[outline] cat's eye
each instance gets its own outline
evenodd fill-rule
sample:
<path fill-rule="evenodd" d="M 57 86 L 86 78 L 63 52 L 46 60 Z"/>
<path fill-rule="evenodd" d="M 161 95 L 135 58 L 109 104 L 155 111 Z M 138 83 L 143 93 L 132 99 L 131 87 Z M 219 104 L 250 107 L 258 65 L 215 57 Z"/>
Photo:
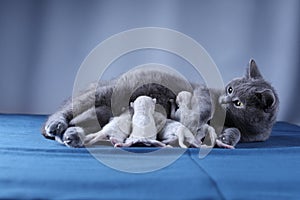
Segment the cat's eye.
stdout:
<path fill-rule="evenodd" d="M 243 103 L 241 101 L 237 100 L 233 101 L 233 102 L 236 107 L 242 107 L 243 105 Z"/>
<path fill-rule="evenodd" d="M 233 92 L 233 88 L 232 87 L 228 87 L 227 91 L 229 95 L 230 94 Z"/>

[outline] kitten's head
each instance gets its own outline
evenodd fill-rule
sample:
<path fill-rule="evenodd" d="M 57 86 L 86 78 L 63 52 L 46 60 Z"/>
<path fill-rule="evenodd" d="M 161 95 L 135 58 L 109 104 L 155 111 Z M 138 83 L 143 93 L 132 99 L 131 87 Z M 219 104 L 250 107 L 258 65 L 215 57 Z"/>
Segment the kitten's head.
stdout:
<path fill-rule="evenodd" d="M 189 107 L 187 108 L 191 108 L 191 105 L 192 93 L 191 93 L 187 91 L 182 91 L 179 93 L 178 94 L 176 98 L 176 102 L 179 107 L 184 106 Z"/>
<path fill-rule="evenodd" d="M 148 96 L 140 96 L 133 102 L 131 102 L 131 106 L 134 110 L 134 112 L 151 112 L 149 113 L 154 114 L 155 107 L 156 101 L 156 99 Z"/>
<path fill-rule="evenodd" d="M 274 123 L 275 123 L 279 105 L 279 99 L 273 87 L 267 82 L 263 78 L 257 67 L 255 60 L 251 59 L 245 76 L 243 77 L 234 79 L 227 84 L 225 94 L 220 97 L 219 101 L 226 110 L 226 117 L 225 126 L 237 127 L 241 132 L 241 141 L 263 141 L 269 138 Z"/>

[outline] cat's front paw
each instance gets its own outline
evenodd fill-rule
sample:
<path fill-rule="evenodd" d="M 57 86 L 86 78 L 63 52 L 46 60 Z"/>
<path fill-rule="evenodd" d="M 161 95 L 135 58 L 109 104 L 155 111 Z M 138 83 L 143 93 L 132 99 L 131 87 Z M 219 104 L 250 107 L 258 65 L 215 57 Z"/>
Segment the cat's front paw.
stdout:
<path fill-rule="evenodd" d="M 48 121 L 45 126 L 45 134 L 50 137 L 52 137 L 62 135 L 63 132 L 67 129 L 68 125 L 65 119 L 61 118 L 57 119 Z"/>
<path fill-rule="evenodd" d="M 224 144 L 224 146 L 222 146 L 218 145 L 218 146 L 228 148 L 227 146 L 229 146 L 234 147 L 240 140 L 240 131 L 236 128 L 226 128 L 222 133 L 222 134 L 218 136 L 217 141 L 218 139 L 219 144 Z"/>
<path fill-rule="evenodd" d="M 69 147 L 73 147 L 77 148 L 85 146 L 84 145 L 84 130 L 82 128 L 78 127 L 69 127 L 65 132 L 63 136 L 62 140 L 65 145 Z"/>

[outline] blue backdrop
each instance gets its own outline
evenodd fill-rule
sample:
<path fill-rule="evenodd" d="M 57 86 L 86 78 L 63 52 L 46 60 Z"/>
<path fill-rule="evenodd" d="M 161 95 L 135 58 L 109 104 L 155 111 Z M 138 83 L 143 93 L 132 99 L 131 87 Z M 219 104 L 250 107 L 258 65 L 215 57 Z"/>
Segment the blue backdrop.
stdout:
<path fill-rule="evenodd" d="M 278 120 L 300 124 L 299 94 L 300 50 L 300 0 L 251 0 L 245 1 L 235 0 L 219 1 L 215 0 L 205 1 L 155 1 L 122 0 L 92 1 L 77 0 L 69 1 L 58 0 L 46 1 L 31 1 L 1 0 L 0 5 L 0 90 L 1 94 L 0 107 L 0 113 L 19 113 L 48 114 L 54 112 L 63 100 L 72 94 L 72 90 L 75 77 L 80 65 L 91 50 L 102 41 L 114 34 L 133 28 L 150 26 L 170 28 L 181 32 L 191 37 L 201 44 L 208 52 L 219 68 L 225 83 L 234 77 L 243 75 L 249 58 L 254 58 L 266 79 L 274 85 L 278 92 L 281 102 Z M 149 50 L 126 55 L 114 63 L 110 71 L 106 73 L 106 78 L 115 76 L 133 66 L 149 62 L 156 62 L 173 66 L 179 66 L 185 71 L 188 78 L 193 79 L 193 74 L 187 63 L 173 55 L 162 52 Z"/>

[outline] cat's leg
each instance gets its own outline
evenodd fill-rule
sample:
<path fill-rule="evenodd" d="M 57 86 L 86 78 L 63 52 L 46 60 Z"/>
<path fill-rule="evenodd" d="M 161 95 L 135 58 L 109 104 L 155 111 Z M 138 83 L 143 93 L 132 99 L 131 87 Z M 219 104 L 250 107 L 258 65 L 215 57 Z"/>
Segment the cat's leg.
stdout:
<path fill-rule="evenodd" d="M 83 147 L 84 143 L 85 134 L 83 129 L 80 127 L 69 127 L 65 132 L 62 137 L 60 141 L 60 138 L 56 137 L 54 138 L 60 142 L 63 141 L 62 142 L 62 143 L 69 147 L 73 147 L 77 148 L 79 147 Z"/>
<path fill-rule="evenodd" d="M 62 135 L 68 127 L 69 126 L 69 122 L 73 119 L 73 108 L 72 110 L 73 105 L 79 107 L 81 100 L 87 98 L 92 90 L 89 92 L 84 93 L 80 96 L 79 96 L 73 101 L 70 99 L 67 101 L 65 103 L 61 108 L 60 110 L 50 116 L 47 120 L 45 124 L 44 129 L 42 132 L 44 136 L 50 137 L 54 137 L 58 135 Z M 92 103 L 88 101 L 84 101 L 86 102 L 85 104 L 90 103 L 88 104 Z M 87 106 L 83 106 L 83 110 Z"/>
<path fill-rule="evenodd" d="M 198 148 L 201 144 L 200 142 L 200 145 L 198 141 L 196 141 L 195 137 L 189 129 L 183 126 L 181 127 L 180 127 L 178 135 L 179 144 L 182 148 L 182 145 L 180 145 L 180 140 L 182 140 L 182 144 L 184 140 L 185 141 L 192 147 Z"/>
<path fill-rule="evenodd" d="M 178 142 L 180 147 L 183 148 L 188 148 L 184 143 L 184 134 L 180 133 L 179 135 L 178 133 Z"/>
<path fill-rule="evenodd" d="M 42 129 L 42 133 L 46 138 L 50 139 L 54 139 L 56 135 L 56 137 L 61 137 L 64 132 L 68 127 L 69 126 L 68 123 L 69 119 L 73 117 L 72 116 L 69 105 L 66 105 L 63 109 L 63 110 L 58 111 L 50 116 L 49 117 L 46 122 L 43 126 Z"/>
<path fill-rule="evenodd" d="M 112 114 L 111 108 L 107 106 L 100 106 L 98 107 L 93 107 L 89 109 L 72 119 L 69 123 L 70 126 L 78 126 L 83 128 L 86 135 L 92 133 L 94 133 L 100 131 L 102 127 L 104 127 L 109 121 L 113 115 Z"/>
<path fill-rule="evenodd" d="M 115 143 L 114 147 L 116 148 L 119 147 L 129 147 L 133 145 L 135 143 L 132 141 L 127 141 L 129 142 L 125 141 L 125 143 Z"/>
<path fill-rule="evenodd" d="M 109 139 L 112 145 L 115 146 L 115 145 L 120 143 L 124 143 L 124 142 L 126 138 L 119 136 L 112 136 L 114 137 L 110 137 Z M 130 147 L 132 145 L 131 143 Z"/>
<path fill-rule="evenodd" d="M 184 144 L 186 131 L 184 126 L 180 126 L 177 130 L 176 136 L 177 134 L 178 138 L 178 142 L 180 147 L 183 148 L 189 148 Z"/>
<path fill-rule="evenodd" d="M 91 134 L 90 134 L 86 136 L 85 135 L 84 144 L 86 146 L 91 146 L 97 143 L 98 142 L 103 141 L 108 139 L 108 135 L 105 133 L 101 131 Z"/>
<path fill-rule="evenodd" d="M 219 147 L 223 147 L 228 148 L 233 147 L 240 141 L 241 135 L 240 131 L 236 128 L 225 128 L 222 132 L 218 137 L 217 140 L 217 144 Z"/>
<path fill-rule="evenodd" d="M 60 110 L 50 116 L 46 122 L 42 129 L 42 133 L 45 137 L 49 138 L 53 138 L 58 135 L 62 135 L 69 126 L 70 121 L 75 118 L 74 113 L 78 115 L 82 113 L 95 106 L 101 106 L 100 104 L 104 104 L 107 102 L 100 102 L 104 99 L 110 99 L 112 91 L 113 85 L 105 85 L 97 88 L 96 92 L 95 94 L 96 84 L 93 84 L 86 90 L 79 95 L 74 98 L 73 97 L 73 101 L 70 100 L 65 103 Z"/>
<path fill-rule="evenodd" d="M 103 106 L 99 106 L 101 107 L 93 108 L 89 109 L 81 114 L 72 119 L 69 123 L 69 126 L 66 131 L 62 134 L 56 134 L 55 136 L 55 140 L 59 142 L 64 144 L 69 147 L 83 147 L 82 138 L 83 137 L 88 134 L 97 132 L 101 130 L 101 125 L 103 125 L 104 127 L 103 121 L 106 120 L 105 122 L 108 123 L 108 121 L 111 116 L 111 112 L 110 108 Z M 101 117 L 100 121 L 98 119 Z M 95 113 L 96 110 L 96 115 Z"/>
<path fill-rule="evenodd" d="M 205 135 L 203 143 L 204 144 L 200 146 L 210 147 L 214 147 L 215 143 L 216 143 L 217 135 L 214 128 L 211 126 L 207 124 L 204 124 L 202 127 L 203 132 L 204 130 Z"/>
<path fill-rule="evenodd" d="M 216 145 L 221 148 L 234 149 L 234 146 L 229 145 L 224 143 L 219 140 L 216 140 Z"/>
<path fill-rule="evenodd" d="M 167 145 L 170 144 L 174 144 L 176 140 L 177 141 L 178 140 L 178 136 L 174 135 L 170 135 L 167 139 L 163 139 L 161 142 Z"/>
<path fill-rule="evenodd" d="M 166 147 L 167 145 L 160 141 L 153 139 L 148 139 L 143 143 L 152 145 L 154 146 L 157 147 Z"/>
<path fill-rule="evenodd" d="M 113 146 L 118 147 L 129 147 L 133 145 L 134 144 L 135 144 L 139 143 L 147 146 L 152 146 L 150 145 L 157 147 L 167 147 L 167 145 L 157 140 L 153 139 L 148 139 L 144 138 L 142 139 L 128 139 L 124 142 L 126 143 L 117 143 Z"/>

